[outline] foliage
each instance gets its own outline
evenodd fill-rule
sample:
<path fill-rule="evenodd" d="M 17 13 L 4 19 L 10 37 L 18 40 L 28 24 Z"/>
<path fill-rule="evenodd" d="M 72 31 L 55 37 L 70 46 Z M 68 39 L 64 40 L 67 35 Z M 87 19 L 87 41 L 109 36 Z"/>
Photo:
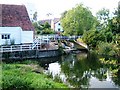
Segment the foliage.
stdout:
<path fill-rule="evenodd" d="M 97 47 L 99 48 L 97 48 L 98 54 L 99 54 L 106 57 L 107 58 L 113 56 L 117 56 L 118 54 L 118 50 L 115 44 L 113 43 L 109 43 L 105 42 L 107 43 L 103 42 L 100 42 Z"/>
<path fill-rule="evenodd" d="M 10 41 L 11 45 L 14 45 L 15 43 L 15 39 L 11 39 Z"/>
<path fill-rule="evenodd" d="M 77 41 L 82 43 L 85 44 L 87 43 L 83 43 L 85 42 L 81 39 L 83 38 L 78 38 Z"/>
<path fill-rule="evenodd" d="M 63 13 L 63 15 L 61 19 L 61 23 L 64 30 L 64 34 L 67 35 L 81 35 L 85 32 L 83 31 L 87 31 L 91 29 L 95 23 L 96 21 L 95 17 L 94 17 L 89 9 L 85 7 L 81 4 L 77 5 L 75 6 L 77 7 L 70 9 L 72 10 L 69 10 Z"/>
<path fill-rule="evenodd" d="M 34 22 L 33 25 L 35 29 L 36 34 L 53 34 L 55 32 L 49 27 L 51 27 L 47 21 L 45 24 L 39 24 L 39 22 Z"/>
<path fill-rule="evenodd" d="M 61 19 L 63 19 L 67 13 L 67 11 L 64 11 L 61 15 Z"/>
<path fill-rule="evenodd" d="M 87 31 L 84 33 L 82 38 L 85 43 L 91 48 L 93 48 L 91 47 L 95 48 L 99 42 L 104 41 L 105 41 L 105 37 L 104 33 L 101 32 L 96 30 L 89 30 L 91 31 Z"/>
<path fill-rule="evenodd" d="M 112 32 L 114 35 L 120 33 L 120 17 L 118 18 L 119 17 L 114 17 L 110 20 L 109 21 L 109 28 Z"/>
<path fill-rule="evenodd" d="M 51 27 L 47 21 L 44 25 L 44 30 L 46 28 L 50 28 Z"/>
<path fill-rule="evenodd" d="M 48 29 L 48 28 L 44 30 L 43 29 L 42 34 L 54 34 L 54 31 L 52 29 Z"/>
<path fill-rule="evenodd" d="M 120 4 L 117 9 L 117 11 L 116 9 L 114 15 L 115 13 L 115 17 L 113 17 L 112 21 L 111 19 L 112 30 L 114 34 L 118 34 L 119 33 L 120 35 Z"/>
<path fill-rule="evenodd" d="M 2 81 L 2 85 L 3 87 L 1 88 L 6 89 L 10 89 L 8 90 L 15 89 L 21 89 L 19 90 L 24 89 L 22 90 L 27 89 L 32 89 L 47 88 L 66 88 L 68 87 L 60 83 L 54 82 L 52 79 L 48 78 L 47 77 L 47 76 L 40 73 L 38 73 L 34 72 L 34 69 L 36 69 L 36 65 L 30 64 L 32 65 L 20 64 L 6 64 L 4 63 L 2 67 L 3 71 L 2 76 L 3 74 Z"/>
<path fill-rule="evenodd" d="M 97 18 L 100 22 L 102 27 L 106 27 L 106 26 L 108 23 L 109 17 L 110 19 L 109 12 L 110 14 L 109 9 L 106 9 L 104 8 L 100 10 L 96 13 Z"/>
<path fill-rule="evenodd" d="M 33 20 L 36 21 L 37 21 L 37 13 L 36 11 L 33 15 Z"/>
<path fill-rule="evenodd" d="M 108 13 L 110 13 L 108 9 L 102 8 L 104 9 L 99 10 L 97 13 L 97 19 L 98 19 L 100 23 L 98 23 L 97 27 L 95 27 L 88 31 L 84 32 L 83 36 L 82 38 L 85 43 L 89 45 L 90 49 L 91 48 L 97 49 L 98 53 L 105 56 L 109 57 L 110 56 L 119 56 L 120 49 L 118 48 L 120 48 L 119 45 L 120 45 L 119 43 L 120 39 L 119 41 L 120 36 L 119 38 L 120 32 L 120 26 L 119 28 L 120 22 L 119 24 L 120 17 L 118 16 L 120 16 L 118 12 L 114 17 L 111 17 L 110 19 L 110 14 Z"/>

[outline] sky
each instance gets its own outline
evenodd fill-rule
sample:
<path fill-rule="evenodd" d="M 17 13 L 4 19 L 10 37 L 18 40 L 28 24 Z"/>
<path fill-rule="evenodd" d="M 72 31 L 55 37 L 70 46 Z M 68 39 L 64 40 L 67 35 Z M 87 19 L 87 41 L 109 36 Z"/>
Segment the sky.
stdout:
<path fill-rule="evenodd" d="M 120 0 L 0 0 L 0 3 L 3 4 L 16 4 L 21 5 L 21 4 L 26 6 L 30 17 L 32 17 L 34 12 L 37 11 L 38 15 L 38 20 L 45 19 L 53 18 L 58 17 L 60 17 L 61 13 L 72 8 L 73 6 L 74 8 L 76 4 L 82 3 L 85 7 L 89 7 L 93 14 L 94 15 L 95 15 L 97 11 L 103 8 L 105 8 L 109 9 L 112 13 L 116 7 L 117 9 L 118 3 Z M 47 16 L 48 13 L 51 13 L 52 15 Z"/>

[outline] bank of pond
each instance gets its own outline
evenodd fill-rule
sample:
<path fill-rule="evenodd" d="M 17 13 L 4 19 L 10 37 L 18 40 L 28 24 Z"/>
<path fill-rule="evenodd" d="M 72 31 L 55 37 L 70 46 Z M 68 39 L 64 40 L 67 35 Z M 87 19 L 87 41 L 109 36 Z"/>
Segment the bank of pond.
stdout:
<path fill-rule="evenodd" d="M 2 89 L 10 90 L 11 89 L 31 89 L 50 88 L 81 88 L 79 89 L 86 88 L 86 89 L 93 88 L 110 88 L 119 89 L 120 87 L 120 65 L 119 58 L 109 58 L 107 59 L 103 57 L 99 56 L 95 53 L 94 52 L 88 53 L 78 52 L 80 53 L 71 53 L 69 54 L 56 57 L 46 58 L 26 60 L 16 61 L 9 61 L 11 62 L 5 61 L 1 63 L 2 67 L 2 71 L 1 75 L 0 75 L 2 79 L 1 81 Z"/>

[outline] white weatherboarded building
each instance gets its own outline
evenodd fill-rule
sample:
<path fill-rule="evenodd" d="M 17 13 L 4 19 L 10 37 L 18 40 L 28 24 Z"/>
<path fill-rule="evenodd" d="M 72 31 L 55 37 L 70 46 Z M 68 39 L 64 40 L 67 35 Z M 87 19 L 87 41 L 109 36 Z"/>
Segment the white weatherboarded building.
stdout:
<path fill-rule="evenodd" d="M 62 27 L 60 22 L 60 18 L 54 18 L 51 22 L 51 28 L 56 32 L 63 32 L 63 27 Z"/>
<path fill-rule="evenodd" d="M 0 4 L 0 7 L 2 7 L 2 23 L 0 25 L 0 45 L 11 44 L 28 44 L 33 43 L 34 35 L 34 29 L 30 20 L 25 6 L 23 5 L 14 5 Z"/>

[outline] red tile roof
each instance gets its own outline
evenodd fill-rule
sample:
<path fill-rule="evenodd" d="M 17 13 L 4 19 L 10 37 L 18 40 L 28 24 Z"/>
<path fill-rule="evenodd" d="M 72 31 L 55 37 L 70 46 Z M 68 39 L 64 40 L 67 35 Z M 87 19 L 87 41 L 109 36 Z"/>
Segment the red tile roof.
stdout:
<path fill-rule="evenodd" d="M 53 22 L 54 20 L 54 24 L 60 21 L 60 18 L 54 18 Z"/>
<path fill-rule="evenodd" d="M 51 24 L 51 20 L 53 19 L 47 19 L 45 20 L 41 20 L 40 19 L 39 24 L 45 24 L 47 21 L 50 26 Z"/>
<path fill-rule="evenodd" d="M 34 29 L 34 28 L 29 18 L 26 7 L 23 5 L 10 5 L 4 4 L 0 4 L 1 5 L 2 5 L 2 27 L 20 27 L 24 30 L 22 31 L 33 31 Z"/>

